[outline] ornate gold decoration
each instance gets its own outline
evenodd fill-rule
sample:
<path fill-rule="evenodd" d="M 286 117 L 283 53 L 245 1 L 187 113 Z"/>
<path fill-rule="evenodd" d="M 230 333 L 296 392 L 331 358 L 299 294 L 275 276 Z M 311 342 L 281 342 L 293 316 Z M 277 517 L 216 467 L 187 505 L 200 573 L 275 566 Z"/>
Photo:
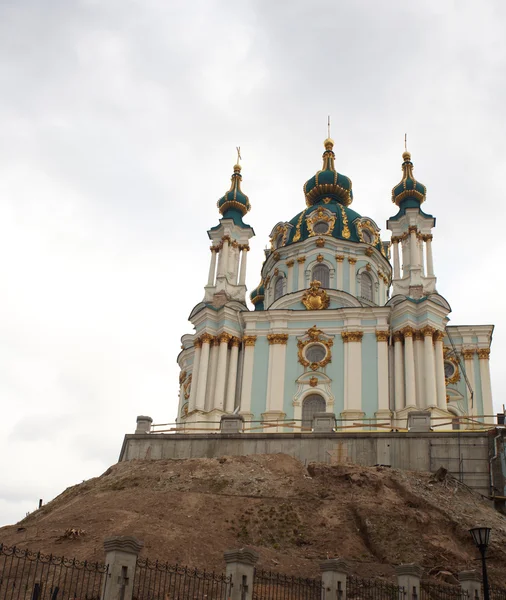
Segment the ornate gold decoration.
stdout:
<path fill-rule="evenodd" d="M 376 330 L 376 337 L 378 342 L 381 342 L 388 341 L 389 335 L 389 331 L 387 330 Z"/>
<path fill-rule="evenodd" d="M 328 294 L 323 290 L 319 290 L 321 282 L 315 280 L 310 283 L 309 290 L 305 292 L 301 300 L 303 304 L 307 310 L 320 310 L 328 308 L 330 301 Z"/>
<path fill-rule="evenodd" d="M 349 239 L 351 236 L 350 230 L 348 226 L 348 218 L 345 211 L 344 207 L 340 204 L 338 205 L 341 211 L 343 224 L 342 231 L 342 237 L 345 239 Z"/>
<path fill-rule="evenodd" d="M 215 336 L 212 341 L 211 344 L 213 347 L 216 347 L 220 345 L 220 341 L 218 337 L 216 336 Z M 263 299 L 263 296 L 262 297 Z"/>
<path fill-rule="evenodd" d="M 357 260 L 356 258 L 352 257 L 348 257 L 348 262 L 351 264 L 356 264 Z"/>
<path fill-rule="evenodd" d="M 187 400 L 189 399 L 191 390 L 192 374 L 190 374 L 187 379 L 185 383 L 183 385 L 183 394 L 185 399 Z"/>
<path fill-rule="evenodd" d="M 431 337 L 433 336 L 436 330 L 433 327 L 429 326 L 425 326 L 420 330 L 423 336 L 426 337 L 430 336 Z"/>
<path fill-rule="evenodd" d="M 256 340 L 257 340 L 257 336 L 255 335 L 245 335 L 243 338 L 243 342 L 245 346 L 255 346 Z"/>
<path fill-rule="evenodd" d="M 381 242 L 380 246 L 382 255 L 386 258 L 388 258 L 388 255 L 386 249 L 388 249 L 389 251 L 390 245 L 388 242 Z"/>
<path fill-rule="evenodd" d="M 396 332 L 394 332 L 393 336 L 394 342 L 402 342 L 403 340 L 403 336 L 400 330 Z"/>
<path fill-rule="evenodd" d="M 366 256 L 371 257 L 373 255 L 374 251 L 374 249 L 370 246 L 366 248 L 365 252 Z"/>
<path fill-rule="evenodd" d="M 339 262 L 343 262 L 344 258 L 344 255 L 336 255 L 335 257 L 338 263 Z"/>
<path fill-rule="evenodd" d="M 288 230 L 288 226 L 286 225 L 278 224 L 273 231 L 270 239 L 271 245 L 271 250 L 273 251 L 280 247 L 284 246 L 286 242 Z M 280 245 L 276 245 L 276 241 L 281 234 L 282 238 Z"/>
<path fill-rule="evenodd" d="M 279 274 L 279 270 L 280 269 L 276 268 L 274 270 L 274 276 L 278 276 Z"/>
<path fill-rule="evenodd" d="M 241 338 L 234 336 L 233 336 L 231 340 L 230 345 L 232 347 L 240 347 L 241 343 Z"/>
<path fill-rule="evenodd" d="M 257 340 L 257 336 L 255 335 L 244 335 L 242 339 L 244 346 L 255 346 L 256 340 Z"/>
<path fill-rule="evenodd" d="M 229 343 L 233 336 L 226 332 L 222 332 L 218 337 L 220 343 Z"/>
<path fill-rule="evenodd" d="M 423 234 L 422 237 L 423 241 L 426 242 L 428 241 L 432 241 L 433 237 L 432 234 Z"/>
<path fill-rule="evenodd" d="M 323 262 L 324 258 L 323 255 L 319 254 L 318 254 L 316 258 L 317 262 Z"/>
<path fill-rule="evenodd" d="M 296 242 L 300 240 L 301 234 L 301 227 L 304 216 L 307 210 L 308 209 L 304 209 L 301 213 L 297 222 L 295 234 L 293 238 L 293 242 Z"/>
<path fill-rule="evenodd" d="M 272 256 L 273 256 L 274 261 L 278 261 L 280 259 L 280 255 L 279 252 L 275 251 Z"/>
<path fill-rule="evenodd" d="M 181 385 L 185 382 L 187 374 L 186 370 L 184 370 L 180 372 L 179 379 L 179 384 Z"/>
<path fill-rule="evenodd" d="M 316 246 L 320 248 L 325 246 L 325 240 L 322 238 L 318 238 L 316 241 Z"/>
<path fill-rule="evenodd" d="M 465 361 L 466 360 L 471 360 L 473 357 L 475 353 L 475 349 L 468 348 L 462 350 L 462 355 Z"/>
<path fill-rule="evenodd" d="M 301 256 L 297 257 L 297 262 L 300 264 L 304 263 L 306 261 L 306 257 L 304 256 Z"/>
<path fill-rule="evenodd" d="M 327 204 L 331 202 L 331 198 L 329 197 L 325 197 L 323 200 L 324 203 Z"/>
<path fill-rule="evenodd" d="M 208 333 L 205 333 L 200 336 L 200 340 L 202 344 L 206 343 L 210 344 L 213 340 L 214 338 L 215 337 Z"/>
<path fill-rule="evenodd" d="M 303 340 L 298 340 L 297 344 L 298 348 L 298 361 L 305 367 L 309 367 L 314 371 L 327 365 L 331 360 L 331 348 L 333 345 L 333 340 L 314 325 L 306 332 L 307 339 Z M 315 344 L 319 344 L 325 346 L 326 350 L 326 355 L 321 361 L 309 363 L 305 355 L 305 349 L 310 346 Z"/>
<path fill-rule="evenodd" d="M 454 354 L 453 349 L 449 347 L 443 347 L 443 353 L 444 361 L 449 362 L 453 364 L 455 369 L 453 374 L 450 378 L 445 376 L 445 381 L 446 385 L 453 384 L 457 383 L 460 379 L 459 362 L 457 358 Z"/>
<path fill-rule="evenodd" d="M 312 387 L 316 387 L 318 384 L 318 378 L 314 376 L 309 379 L 309 385 Z"/>
<path fill-rule="evenodd" d="M 286 345 L 289 335 L 287 334 L 268 334 L 267 337 L 268 341 L 270 345 L 275 344 L 279 344 Z"/>
<path fill-rule="evenodd" d="M 219 253 L 220 248 L 218 247 L 220 246 L 212 246 L 214 245 L 210 246 L 210 250 L 212 254 L 214 252 Z"/>
<path fill-rule="evenodd" d="M 286 266 L 289 267 L 293 267 L 294 263 L 294 260 L 293 259 L 286 261 Z"/>
<path fill-rule="evenodd" d="M 371 267 L 372 268 L 370 263 L 367 263 L 365 268 L 366 268 L 367 271 L 371 271 Z"/>
<path fill-rule="evenodd" d="M 271 276 L 270 275 L 266 277 L 264 281 L 264 289 L 268 285 L 271 279 Z"/>
<path fill-rule="evenodd" d="M 418 229 L 416 225 L 412 225 L 408 227 L 408 232 L 411 233 L 413 232 L 416 233 L 418 232 Z"/>
<path fill-rule="evenodd" d="M 423 341 L 424 339 L 424 337 L 421 331 L 419 330 L 415 330 L 414 332 L 414 336 L 413 336 L 415 341 Z"/>
<path fill-rule="evenodd" d="M 202 343 L 200 339 L 198 338 L 197 337 L 194 341 L 194 347 L 195 349 L 200 348 L 202 347 Z"/>
<path fill-rule="evenodd" d="M 183 406 L 183 415 L 185 418 L 188 414 L 189 407 L 188 403 L 185 403 Z"/>
<path fill-rule="evenodd" d="M 405 326 L 401 331 L 402 334 L 404 338 L 409 337 L 413 337 L 415 331 L 412 327 L 408 326 Z"/>
<path fill-rule="evenodd" d="M 344 343 L 351 342 L 361 342 L 363 337 L 363 332 L 361 331 L 347 331 L 341 333 L 342 338 Z"/>
<path fill-rule="evenodd" d="M 320 206 L 317 210 L 313 212 L 310 216 L 306 218 L 306 223 L 308 228 L 309 236 L 310 237 L 317 235 L 332 235 L 333 229 L 335 225 L 336 215 L 332 213 Z M 327 232 L 323 234 L 319 234 L 315 232 L 313 228 L 315 223 L 321 221 L 328 222 L 329 227 Z"/>
<path fill-rule="evenodd" d="M 366 229 L 372 235 L 372 240 L 371 245 L 376 245 L 379 240 L 379 235 L 375 228 L 375 227 L 371 221 L 367 219 L 359 221 L 356 225 L 360 240 L 364 243 L 370 243 L 366 242 L 363 236 L 363 230 Z"/>
<path fill-rule="evenodd" d="M 239 246 L 238 241 L 234 239 L 231 243 L 231 247 L 234 248 L 238 248 Z"/>
<path fill-rule="evenodd" d="M 436 330 L 434 334 L 434 340 L 435 342 L 439 341 L 443 341 L 445 335 L 444 331 L 438 330 Z"/>
<path fill-rule="evenodd" d="M 479 359 L 486 359 L 488 360 L 490 356 L 490 349 L 486 348 L 481 348 L 477 350 L 477 352 Z"/>
<path fill-rule="evenodd" d="M 398 243 L 402 240 L 401 239 L 399 236 L 391 236 L 391 243 Z"/>

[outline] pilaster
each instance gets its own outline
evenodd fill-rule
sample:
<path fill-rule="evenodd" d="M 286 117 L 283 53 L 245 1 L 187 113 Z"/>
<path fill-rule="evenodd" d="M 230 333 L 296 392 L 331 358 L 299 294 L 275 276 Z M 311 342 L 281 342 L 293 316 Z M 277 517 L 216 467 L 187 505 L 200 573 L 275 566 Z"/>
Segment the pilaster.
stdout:
<path fill-rule="evenodd" d="M 482 397 L 483 401 L 483 411 L 486 416 L 485 421 L 487 423 L 494 423 L 495 421 L 493 413 L 492 392 L 491 388 L 490 365 L 489 361 L 490 353 L 490 349 L 486 348 L 480 348 L 477 352 L 479 361 Z"/>
<path fill-rule="evenodd" d="M 236 386 L 237 382 L 238 358 L 238 354 L 241 341 L 238 337 L 233 337 L 230 342 L 231 344 L 230 359 L 228 373 L 228 380 L 226 396 L 226 405 L 225 412 L 233 412 L 235 405 Z"/>
<path fill-rule="evenodd" d="M 444 350 L 443 346 L 444 332 L 437 330 L 434 335 L 435 372 L 436 376 L 436 386 L 437 404 L 438 408 L 445 411 L 447 410 L 446 393 L 446 384 L 444 368 Z"/>
<path fill-rule="evenodd" d="M 349 269 L 349 276 L 350 288 L 349 293 L 354 296 L 356 296 L 356 278 L 355 267 L 357 260 L 356 258 L 350 256 L 348 257 Z"/>
<path fill-rule="evenodd" d="M 346 331 L 341 334 L 345 347 L 346 386 L 344 402 L 345 409 L 342 415 L 345 418 L 362 418 L 365 414 L 362 410 L 362 359 L 361 344 L 363 335 L 363 331 Z"/>
<path fill-rule="evenodd" d="M 405 405 L 404 370 L 403 343 L 403 338 L 402 333 L 399 331 L 394 333 L 393 337 L 394 341 L 394 376 L 395 410 L 396 412 L 403 409 Z"/>
<path fill-rule="evenodd" d="M 192 372 L 192 381 L 190 389 L 190 395 L 189 399 L 188 412 L 190 413 L 195 410 L 196 404 L 196 395 L 198 387 L 198 380 L 200 364 L 201 349 L 202 345 L 201 341 L 197 338 L 194 342 L 194 356 Z"/>
<path fill-rule="evenodd" d="M 225 404 L 225 396 L 226 376 L 227 368 L 228 348 L 228 344 L 232 337 L 229 333 L 224 332 L 218 336 L 219 342 L 218 361 L 216 381 L 216 386 L 214 408 L 223 411 Z"/>
<path fill-rule="evenodd" d="M 286 347 L 289 335 L 285 333 L 272 333 L 267 336 L 269 344 L 269 366 L 267 390 L 267 399 L 266 406 L 267 412 L 283 413 L 284 387 L 285 379 Z"/>
<path fill-rule="evenodd" d="M 240 414 L 247 415 L 251 414 L 251 402 L 253 377 L 254 357 L 255 345 L 257 337 L 256 335 L 244 335 L 243 340 L 244 355 L 242 379 L 241 397 Z"/>
<path fill-rule="evenodd" d="M 405 401 L 406 407 L 416 407 L 416 391 L 415 370 L 414 355 L 413 340 L 414 330 L 410 327 L 405 327 L 402 331 L 404 338 L 404 352 L 405 374 L 405 394 L 406 392 Z"/>
<path fill-rule="evenodd" d="M 435 369 L 435 361 L 433 340 L 433 336 L 435 332 L 435 328 L 428 326 L 424 326 L 421 331 L 424 337 L 424 356 L 425 378 L 425 386 L 426 406 L 437 406 L 436 376 Z"/>
<path fill-rule="evenodd" d="M 377 418 L 386 418 L 391 416 L 391 412 L 389 408 L 388 370 L 388 347 L 389 331 L 380 330 L 376 331 L 377 347 L 378 362 L 377 366 L 378 370 L 378 409 L 375 414 Z"/>
<path fill-rule="evenodd" d="M 295 291 L 294 286 L 294 261 L 293 259 L 286 261 L 287 271 L 287 293 L 291 293 Z"/>
<path fill-rule="evenodd" d="M 343 290 L 343 267 L 344 255 L 337 254 L 335 257 L 337 266 L 336 273 L 336 286 L 338 290 Z"/>
<path fill-rule="evenodd" d="M 198 384 L 195 407 L 198 410 L 204 411 L 205 408 L 206 398 L 207 381 L 209 368 L 209 364 L 210 344 L 214 337 L 205 332 L 200 338 L 202 345 L 201 353 L 198 376 Z"/>

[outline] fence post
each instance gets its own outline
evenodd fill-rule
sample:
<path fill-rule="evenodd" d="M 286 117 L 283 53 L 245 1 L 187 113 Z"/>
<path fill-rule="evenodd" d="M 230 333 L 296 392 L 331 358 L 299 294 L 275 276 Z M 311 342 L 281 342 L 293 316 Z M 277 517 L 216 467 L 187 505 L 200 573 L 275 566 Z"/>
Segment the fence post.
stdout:
<path fill-rule="evenodd" d="M 481 577 L 476 570 L 470 570 L 468 571 L 463 571 L 458 573 L 458 579 L 461 585 L 462 591 L 467 592 L 468 600 L 481 600 L 482 596 L 482 588 Z"/>
<path fill-rule="evenodd" d="M 138 416 L 136 421 L 137 425 L 136 427 L 135 434 L 146 434 L 150 433 L 153 420 L 150 416 Z"/>
<path fill-rule="evenodd" d="M 104 586 L 102 591 L 101 600 L 131 600 L 132 598 L 134 576 L 138 555 L 144 543 L 131 536 L 114 536 L 105 539 L 104 546 L 106 553 L 105 561 L 108 566 L 108 572 L 104 580 Z"/>
<path fill-rule="evenodd" d="M 226 575 L 231 577 L 231 588 L 229 596 L 230 600 L 251 600 L 253 596 L 253 585 L 255 565 L 259 557 L 255 550 L 248 548 L 243 548 L 239 550 L 229 550 L 224 553 L 224 557 L 226 564 Z"/>
<path fill-rule="evenodd" d="M 322 600 L 330 599 L 335 600 L 346 600 L 347 577 L 348 569 L 347 565 L 343 559 L 328 559 L 320 562 L 320 570 L 322 574 L 322 584 L 323 588 L 322 593 Z"/>
<path fill-rule="evenodd" d="M 411 563 L 409 564 L 400 565 L 395 568 L 398 581 L 398 586 L 404 588 L 406 600 L 418 600 L 420 597 L 420 580 L 423 572 L 422 567 L 415 563 Z"/>

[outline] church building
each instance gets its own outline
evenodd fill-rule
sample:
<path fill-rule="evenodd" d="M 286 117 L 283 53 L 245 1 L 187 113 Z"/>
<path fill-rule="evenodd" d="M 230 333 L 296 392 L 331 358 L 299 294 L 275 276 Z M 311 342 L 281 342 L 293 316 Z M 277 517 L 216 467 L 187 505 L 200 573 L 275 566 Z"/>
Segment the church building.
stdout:
<path fill-rule="evenodd" d="M 211 241 L 209 274 L 203 300 L 192 309 L 189 319 L 195 331 L 183 336 L 178 362 L 181 372 L 177 422 L 215 428 L 224 414 L 239 413 L 247 422 L 291 420 L 310 432 L 314 413 L 335 413 L 338 423 L 363 423 L 371 428 L 405 420 L 410 411 L 429 410 L 432 417 L 469 417 L 469 427 L 476 420 L 493 423 L 489 359 L 493 326 L 449 325 L 450 303 L 437 292 L 432 246 L 435 218 L 422 210 L 427 188 L 414 177 L 410 152 L 403 152 L 402 180 L 391 190 L 395 213 L 385 224 L 391 234 L 389 242 L 381 239 L 379 227 L 372 218 L 362 216 L 352 209 L 352 180 L 336 171 L 332 139 L 325 139 L 322 167 L 303 186 L 305 205 L 293 218 L 273 226 L 258 285 L 250 294 L 252 309 L 246 304 L 246 277 L 248 249 L 255 230 L 243 220 L 250 209 L 249 197 L 242 190 L 241 165 L 235 164 L 229 191 L 218 201 L 219 223 L 207 232 Z"/>

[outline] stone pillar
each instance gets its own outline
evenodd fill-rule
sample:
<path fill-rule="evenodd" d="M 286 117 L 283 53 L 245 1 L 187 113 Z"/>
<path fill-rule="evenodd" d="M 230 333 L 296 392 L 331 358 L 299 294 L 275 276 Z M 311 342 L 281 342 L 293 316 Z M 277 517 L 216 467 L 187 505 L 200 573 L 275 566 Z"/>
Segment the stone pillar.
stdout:
<path fill-rule="evenodd" d="M 248 253 L 249 249 L 249 246 L 245 245 L 243 247 L 242 245 L 241 260 L 240 272 L 239 281 L 239 285 L 245 285 L 246 278 L 247 258 Z"/>
<path fill-rule="evenodd" d="M 258 560 L 258 555 L 255 550 L 248 548 L 243 548 L 239 550 L 230 550 L 225 552 L 224 556 L 226 564 L 226 575 L 231 578 L 231 590 L 227 596 L 227 600 L 252 600 L 253 596 L 253 584 L 255 565 Z"/>
<path fill-rule="evenodd" d="M 240 414 L 247 415 L 251 415 L 251 402 L 253 377 L 254 355 L 254 349 L 257 336 L 255 335 L 245 335 L 243 338 L 243 346 L 244 356 L 242 378 Z"/>
<path fill-rule="evenodd" d="M 433 340 L 433 336 L 435 332 L 434 328 L 426 325 L 421 331 L 424 337 L 424 356 L 425 378 L 425 388 L 426 406 L 437 406 L 437 390 L 436 383 L 435 360 Z"/>
<path fill-rule="evenodd" d="M 218 336 L 219 341 L 218 362 L 216 380 L 215 398 L 214 405 L 215 409 L 223 411 L 225 406 L 225 396 L 226 376 L 227 366 L 228 344 L 232 337 L 229 333 L 224 332 Z"/>
<path fill-rule="evenodd" d="M 401 238 L 402 242 L 402 273 L 403 277 L 409 277 L 410 257 L 410 250 L 409 245 L 408 234 L 407 233 Z"/>
<path fill-rule="evenodd" d="M 434 277 L 433 261 L 432 248 L 431 244 L 433 237 L 431 234 L 425 235 L 426 251 L 426 259 L 427 269 L 426 269 L 428 277 Z"/>
<path fill-rule="evenodd" d="M 241 341 L 239 337 L 232 337 L 231 344 L 230 360 L 228 374 L 228 379 L 226 395 L 226 412 L 233 412 L 235 405 L 235 400 L 237 379 L 238 359 L 238 354 Z"/>
<path fill-rule="evenodd" d="M 304 264 L 306 259 L 305 256 L 300 256 L 297 258 L 298 268 L 298 289 L 301 290 L 306 288 L 306 286 L 304 276 Z"/>
<path fill-rule="evenodd" d="M 416 392 L 415 369 L 414 356 L 413 339 L 414 329 L 408 326 L 403 329 L 402 333 L 404 337 L 404 352 L 405 374 L 405 401 L 406 407 L 416 406 Z"/>
<path fill-rule="evenodd" d="M 189 413 L 195 410 L 196 402 L 196 395 L 198 387 L 198 379 L 200 363 L 201 349 L 202 345 L 201 340 L 197 338 L 194 342 L 194 356 L 192 372 L 192 381 L 190 389 L 190 393 L 188 411 Z"/>
<path fill-rule="evenodd" d="M 417 251 L 419 258 L 420 267 L 422 276 L 424 275 L 425 271 L 424 249 L 424 240 L 422 234 L 418 233 L 417 236 L 417 241 L 418 247 Z"/>
<path fill-rule="evenodd" d="M 208 333 L 204 333 L 200 338 L 202 345 L 198 376 L 198 386 L 195 403 L 195 408 L 204 412 L 206 400 L 207 378 L 208 378 L 209 364 L 210 346 L 213 336 Z"/>
<path fill-rule="evenodd" d="M 106 553 L 105 562 L 109 567 L 105 578 L 101 596 L 101 600 L 132 600 L 133 585 L 138 555 L 144 544 L 132 536 L 115 536 L 104 539 L 104 548 Z"/>
<path fill-rule="evenodd" d="M 211 343 L 209 367 L 209 371 L 208 380 L 209 378 L 208 392 L 206 396 L 205 410 L 209 412 L 209 411 L 213 410 L 214 406 L 215 393 L 217 374 L 217 369 L 219 346 L 219 339 L 215 336 Z"/>
<path fill-rule="evenodd" d="M 237 285 L 238 280 L 239 276 L 239 270 L 240 252 L 239 245 L 236 240 L 233 240 L 230 245 L 229 250 L 229 273 L 230 283 Z"/>
<path fill-rule="evenodd" d="M 411 267 L 419 268 L 420 264 L 418 253 L 417 226 L 411 226 L 408 228 L 409 234 L 410 256 Z"/>
<path fill-rule="evenodd" d="M 389 406 L 389 383 L 388 378 L 389 374 L 388 359 L 388 347 L 389 331 L 376 331 L 378 360 L 378 408 L 375 414 L 376 418 L 390 418 L 391 414 Z"/>
<path fill-rule="evenodd" d="M 393 248 L 393 279 L 400 279 L 400 265 L 399 242 L 399 238 L 396 236 L 392 236 L 391 240 Z"/>
<path fill-rule="evenodd" d="M 458 579 L 460 583 L 463 592 L 467 593 L 467 600 L 482 600 L 482 584 L 481 575 L 475 570 L 470 570 L 468 571 L 463 571 L 458 573 Z"/>
<path fill-rule="evenodd" d="M 266 411 L 278 413 L 280 418 L 284 418 L 285 414 L 283 410 L 285 373 L 286 351 L 286 346 L 288 339 L 288 334 L 282 333 L 268 334 L 267 338 L 270 345 L 269 352 L 269 365 L 267 389 L 267 394 Z"/>
<path fill-rule="evenodd" d="M 322 597 L 323 600 L 346 600 L 348 566 L 342 559 L 328 559 L 320 562 L 320 569 L 321 573 L 323 590 Z"/>
<path fill-rule="evenodd" d="M 348 257 L 349 267 L 349 275 L 350 287 L 349 292 L 351 295 L 356 296 L 356 282 L 355 265 L 357 261 L 357 259 L 353 257 Z"/>
<path fill-rule="evenodd" d="M 363 335 L 363 331 L 347 331 L 341 333 L 343 341 L 347 347 L 345 351 L 346 382 L 343 417 L 359 419 L 365 415 L 362 409 L 362 351 L 361 344 Z"/>
<path fill-rule="evenodd" d="M 229 240 L 228 236 L 224 236 L 223 241 L 223 245 L 220 253 L 220 257 L 218 269 L 222 273 L 220 274 L 225 277 L 228 270 L 229 254 Z"/>
<path fill-rule="evenodd" d="M 378 270 L 378 305 L 382 306 L 386 302 L 385 293 L 385 287 L 384 276 L 382 272 Z"/>
<path fill-rule="evenodd" d="M 466 383 L 466 391 L 468 402 L 468 414 L 472 417 L 478 416 L 475 387 L 474 368 L 473 360 L 475 352 L 475 349 L 471 348 L 464 348 L 462 352 L 466 374 L 470 384 L 471 390 L 469 388 Z M 475 427 L 471 422 L 470 427 Z M 473 391 L 473 395 L 471 395 L 471 391 Z"/>
<path fill-rule="evenodd" d="M 210 247 L 211 253 L 211 259 L 208 277 L 208 286 L 210 286 L 214 285 L 215 281 L 216 264 L 218 249 L 213 246 Z"/>
<path fill-rule="evenodd" d="M 286 293 L 291 293 L 295 291 L 294 286 L 294 274 L 293 269 L 294 265 L 294 261 L 293 259 L 286 261 L 287 271 L 287 286 Z"/>
<path fill-rule="evenodd" d="M 336 288 L 339 290 L 343 290 L 343 267 L 344 255 L 337 255 L 335 256 L 337 263 L 336 284 Z"/>
<path fill-rule="evenodd" d="M 436 376 L 436 385 L 437 405 L 439 409 L 447 411 L 446 392 L 446 381 L 444 369 L 444 351 L 443 347 L 444 331 L 437 330 L 434 335 L 435 372 Z"/>
<path fill-rule="evenodd" d="M 486 423 L 495 423 L 493 412 L 492 396 L 489 359 L 490 353 L 490 349 L 486 348 L 481 348 L 476 352 L 478 353 L 480 372 L 482 397 L 483 401 L 483 414 L 488 416 L 484 419 Z"/>
<path fill-rule="evenodd" d="M 395 394 L 395 410 L 398 411 L 405 407 L 404 371 L 403 348 L 403 338 L 402 333 L 399 331 L 394 333 L 394 378 L 395 386 L 394 390 Z"/>
<path fill-rule="evenodd" d="M 137 424 L 135 434 L 149 434 L 151 430 L 151 427 L 153 420 L 150 416 L 137 416 Z"/>
<path fill-rule="evenodd" d="M 427 407 L 425 393 L 425 381 L 424 358 L 424 336 L 420 330 L 415 330 L 413 336 L 414 344 L 415 372 L 416 388 L 417 406 L 423 408 Z"/>
<path fill-rule="evenodd" d="M 398 581 L 398 586 L 404 588 L 405 593 L 404 598 L 406 600 L 418 600 L 420 597 L 420 581 L 423 571 L 421 567 L 414 563 L 408 564 L 400 565 L 395 568 Z"/>
<path fill-rule="evenodd" d="M 329 433 L 334 431 L 336 424 L 336 420 L 335 413 L 331 412 L 322 412 L 316 413 L 313 416 L 312 426 L 313 432 L 325 433 Z"/>

